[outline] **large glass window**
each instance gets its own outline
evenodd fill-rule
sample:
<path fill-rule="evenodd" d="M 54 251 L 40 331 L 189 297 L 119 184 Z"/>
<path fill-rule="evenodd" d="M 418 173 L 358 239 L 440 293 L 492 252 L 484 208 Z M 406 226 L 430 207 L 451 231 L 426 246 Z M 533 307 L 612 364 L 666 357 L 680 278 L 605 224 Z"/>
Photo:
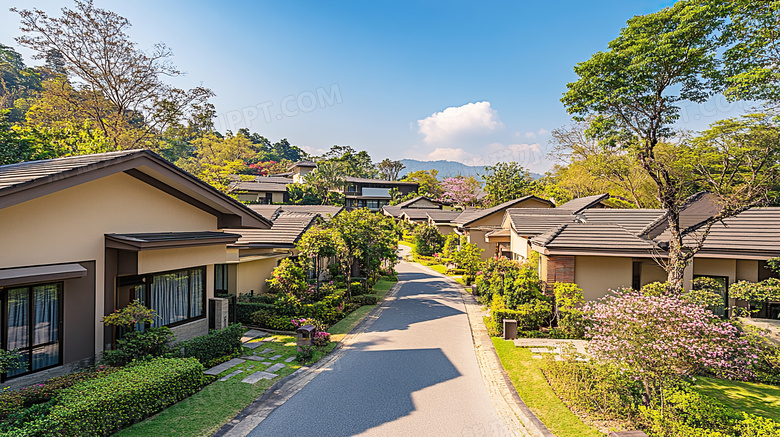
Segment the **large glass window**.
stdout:
<path fill-rule="evenodd" d="M 159 317 L 152 323 L 152 327 L 167 326 L 183 323 L 190 320 L 205 317 L 205 267 L 196 268 L 129 277 L 122 277 L 117 279 L 118 309 L 137 298 L 145 306 L 154 310 Z"/>
<path fill-rule="evenodd" d="M 228 277 L 229 279 L 228 270 L 228 264 L 218 264 L 214 266 L 215 272 L 215 294 L 229 294 Z"/>
<path fill-rule="evenodd" d="M 3 346 L 7 350 L 16 350 L 20 353 L 22 361 L 26 364 L 25 368 L 8 372 L 7 377 L 17 376 L 55 366 L 61 364 L 60 355 L 60 323 L 62 283 L 56 283 L 10 288 L 3 295 L 5 316 Z"/>

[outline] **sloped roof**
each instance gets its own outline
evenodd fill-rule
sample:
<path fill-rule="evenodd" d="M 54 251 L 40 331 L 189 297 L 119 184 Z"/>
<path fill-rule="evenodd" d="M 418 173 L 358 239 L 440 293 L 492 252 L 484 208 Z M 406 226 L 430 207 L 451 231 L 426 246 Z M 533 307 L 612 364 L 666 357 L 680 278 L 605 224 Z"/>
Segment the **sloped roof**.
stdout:
<path fill-rule="evenodd" d="M 418 209 L 413 208 L 402 209 L 401 217 L 406 217 L 410 220 L 428 220 L 428 213 L 432 210 L 420 208 Z"/>
<path fill-rule="evenodd" d="M 461 213 L 460 211 L 448 210 L 429 209 L 425 210 L 430 220 L 437 224 L 450 222 L 453 219 L 458 217 Z"/>
<path fill-rule="evenodd" d="M 408 200 L 395 205 L 400 208 L 408 208 L 421 200 L 426 200 L 430 202 L 434 203 L 440 206 L 442 202 L 432 199 L 426 196 L 418 196 Z M 425 209 L 436 209 L 429 206 L 429 208 L 422 208 Z"/>
<path fill-rule="evenodd" d="M 654 242 L 639 237 L 617 224 L 611 223 L 570 223 L 561 225 L 531 239 L 532 244 L 548 249 L 580 251 L 591 251 L 595 249 L 612 252 L 646 252 L 657 248 Z"/>
<path fill-rule="evenodd" d="M 254 192 L 287 192 L 287 184 L 292 183 L 292 181 L 283 183 L 271 182 L 264 182 L 242 181 L 241 182 L 237 182 L 231 185 L 230 191 L 233 192 L 241 191 Z"/>
<path fill-rule="evenodd" d="M 244 229 L 231 229 L 226 231 L 228 232 L 241 235 L 231 247 L 266 248 L 293 248 L 303 234 L 313 225 L 318 216 L 317 214 L 299 214 L 281 215 L 274 220 L 273 225 L 270 229 L 254 229 L 250 230 Z"/>
<path fill-rule="evenodd" d="M 586 209 L 579 214 L 586 223 L 617 223 L 624 228 L 636 235 L 641 234 L 643 229 L 664 215 L 664 210 L 658 209 Z"/>
<path fill-rule="evenodd" d="M 340 206 L 322 205 L 273 205 L 257 204 L 255 205 L 248 205 L 249 208 L 270 220 L 275 220 L 281 213 L 297 213 L 316 214 L 327 220 L 337 215 L 342 212 L 344 208 Z"/>
<path fill-rule="evenodd" d="M 239 238 L 239 234 L 234 234 L 223 232 L 207 232 L 171 232 L 149 233 L 117 234 L 106 234 L 106 247 L 135 250 L 212 245 L 229 244 L 233 243 Z"/>
<path fill-rule="evenodd" d="M 349 176 L 344 178 L 346 182 L 356 183 L 373 184 L 381 184 L 400 185 L 404 185 L 419 186 L 419 183 L 413 182 L 396 181 L 392 181 L 377 179 L 365 178 L 351 177 Z"/>
<path fill-rule="evenodd" d="M 556 209 L 516 208 L 506 210 L 511 226 L 515 233 L 521 236 L 532 236 L 541 234 L 566 223 L 571 223 L 577 220 L 577 216 L 573 215 L 568 211 L 559 211 Z M 548 215 L 539 211 L 527 211 L 530 210 L 540 210 L 549 211 Z"/>
<path fill-rule="evenodd" d="M 599 195 L 589 196 L 578 198 L 573 199 L 557 207 L 559 209 L 564 210 L 568 210 L 575 214 L 592 207 L 605 200 L 609 198 L 609 194 L 601 194 Z"/>
<path fill-rule="evenodd" d="M 26 162 L 0 166 L 0 208 L 6 207 L 104 177 L 122 172 L 212 214 L 218 218 L 218 227 L 256 227 L 265 228 L 270 226 L 270 222 L 233 198 L 227 196 L 196 177 L 177 167 L 155 153 L 145 149 L 140 149 Z"/>
<path fill-rule="evenodd" d="M 721 208 L 715 196 L 709 193 L 703 192 L 699 192 L 689 197 L 686 201 L 680 208 L 679 216 L 680 230 L 694 230 L 698 225 L 716 215 L 720 212 Z M 667 232 L 668 224 L 666 213 L 648 225 L 642 230 L 642 234 L 650 238 L 655 238 Z"/>
<path fill-rule="evenodd" d="M 752 209 L 713 225 L 709 235 L 705 241 L 701 253 L 714 252 L 749 252 L 753 254 L 761 254 L 767 257 L 780 256 L 780 207 L 767 207 Z M 663 235 L 657 239 L 661 239 Z"/>
<path fill-rule="evenodd" d="M 314 162 L 309 160 L 302 160 L 292 164 L 287 168 L 290 169 L 298 167 L 307 167 L 316 168 L 317 166 L 318 165 Z"/>
<path fill-rule="evenodd" d="M 465 211 L 452 222 L 461 226 L 466 226 L 473 222 L 489 216 L 493 214 L 514 206 L 525 201 L 532 199 L 553 205 L 550 201 L 531 195 L 529 195 L 500 204 L 490 208 L 478 210 L 469 210 Z"/>

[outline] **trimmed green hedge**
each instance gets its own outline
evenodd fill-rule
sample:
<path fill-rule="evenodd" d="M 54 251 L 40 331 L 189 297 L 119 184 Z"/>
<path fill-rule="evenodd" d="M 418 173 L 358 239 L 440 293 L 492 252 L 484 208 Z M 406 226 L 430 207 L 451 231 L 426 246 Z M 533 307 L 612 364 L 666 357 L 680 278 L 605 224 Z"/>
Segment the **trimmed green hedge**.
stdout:
<path fill-rule="evenodd" d="M 377 304 L 377 297 L 372 295 L 361 295 L 359 296 L 353 296 L 352 301 L 352 303 L 358 304 L 362 306 L 363 305 L 373 305 Z"/>
<path fill-rule="evenodd" d="M 222 357 L 232 355 L 241 351 L 242 347 L 241 339 L 246 330 L 241 324 L 234 324 L 222 330 L 212 330 L 206 335 L 200 336 L 187 341 L 180 342 L 176 347 L 181 351 L 184 358 L 194 357 L 203 365 L 209 364 L 216 359 Z"/>
<path fill-rule="evenodd" d="M 262 310 L 270 311 L 274 311 L 276 305 L 272 304 L 253 302 L 237 302 L 236 307 L 236 315 L 238 323 L 248 324 L 252 323 L 252 315 L 256 312 Z"/>
<path fill-rule="evenodd" d="M 536 331 L 548 324 L 552 317 L 552 304 L 541 300 L 537 300 L 531 303 L 518 305 L 517 310 L 499 309 L 491 309 L 491 317 L 488 323 L 488 331 L 491 336 L 503 336 L 503 319 L 512 319 L 517 321 L 518 331 Z"/>
<path fill-rule="evenodd" d="M 291 318 L 287 316 L 279 316 L 264 310 L 260 310 L 252 314 L 251 319 L 252 324 L 259 327 L 283 331 L 295 331 L 296 328 L 291 321 Z"/>
<path fill-rule="evenodd" d="M 127 367 L 101 378 L 84 381 L 62 391 L 55 406 L 51 411 L 49 418 L 62 425 L 61 434 L 67 436 L 99 435 L 104 436 L 160 411 L 165 408 L 197 392 L 205 384 L 204 369 L 201 363 L 194 358 L 182 359 L 160 358 L 133 366 Z"/>

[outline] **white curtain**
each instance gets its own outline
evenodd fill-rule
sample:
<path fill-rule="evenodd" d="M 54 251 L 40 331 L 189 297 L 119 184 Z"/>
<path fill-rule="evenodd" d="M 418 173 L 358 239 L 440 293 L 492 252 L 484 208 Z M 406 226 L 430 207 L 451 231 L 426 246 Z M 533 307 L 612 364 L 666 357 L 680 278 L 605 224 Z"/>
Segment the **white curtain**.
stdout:
<path fill-rule="evenodd" d="M 19 288 L 17 289 L 11 289 L 7 291 L 8 318 L 7 331 L 7 349 L 8 351 L 29 347 L 29 288 Z M 8 376 L 13 376 L 17 374 L 24 373 L 26 369 L 21 369 L 8 372 Z M 22 361 L 28 361 L 28 352 L 23 354 Z"/>
<path fill-rule="evenodd" d="M 203 315 L 203 305 L 204 275 L 202 269 L 193 269 L 153 276 L 151 288 L 151 308 L 155 310 L 160 317 L 153 322 L 154 327 L 163 326 L 187 319 Z"/>
<path fill-rule="evenodd" d="M 59 358 L 59 286 L 55 284 L 40 285 L 33 288 L 34 305 L 35 315 L 34 319 L 35 323 L 33 333 L 33 345 L 45 345 L 33 348 L 33 361 L 31 371 L 58 364 Z"/>

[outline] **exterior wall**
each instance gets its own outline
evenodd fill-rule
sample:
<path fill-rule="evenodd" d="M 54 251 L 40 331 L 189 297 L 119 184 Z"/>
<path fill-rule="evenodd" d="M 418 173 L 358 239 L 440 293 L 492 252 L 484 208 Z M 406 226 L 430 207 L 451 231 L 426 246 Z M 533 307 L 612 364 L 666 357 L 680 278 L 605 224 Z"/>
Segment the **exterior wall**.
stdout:
<path fill-rule="evenodd" d="M 628 257 L 576 256 L 574 277 L 574 281 L 583 291 L 583 295 L 586 301 L 592 301 L 597 299 L 606 295 L 610 289 L 616 289 L 622 287 L 631 287 L 632 283 L 632 258 Z"/>
<path fill-rule="evenodd" d="M 256 193 L 238 193 L 237 196 L 238 200 L 244 202 L 257 202 L 260 198 L 260 194 Z"/>
<path fill-rule="evenodd" d="M 269 289 L 266 283 L 266 279 L 270 278 L 273 270 L 281 259 L 287 256 L 285 254 L 273 257 L 254 261 L 244 262 L 237 264 L 236 290 L 239 295 L 244 294 L 248 294 L 253 290 L 255 294 L 268 293 Z"/>
<path fill-rule="evenodd" d="M 415 208 L 420 209 L 418 208 L 429 209 L 441 209 L 441 205 L 433 202 L 425 198 L 423 198 L 406 207 L 409 208 Z"/>
<path fill-rule="evenodd" d="M 494 256 L 496 252 L 496 243 L 489 243 L 485 241 L 485 234 L 492 229 L 472 229 L 474 228 L 468 230 L 468 242 L 474 244 L 481 249 L 483 249 L 481 256 L 484 261 Z"/>
<path fill-rule="evenodd" d="M 528 244 L 528 239 L 521 237 L 517 234 L 510 227 L 510 249 L 513 254 L 519 259 L 523 259 L 524 260 L 528 258 L 528 253 L 529 249 Z"/>
<path fill-rule="evenodd" d="M 204 335 L 208 333 L 209 322 L 207 317 L 205 318 L 171 328 L 172 333 L 176 336 L 176 340 L 177 342 L 189 340 L 198 336 Z M 208 305 L 208 298 L 206 303 Z M 211 295 L 213 296 L 213 291 Z"/>
<path fill-rule="evenodd" d="M 745 280 L 753 282 L 759 282 L 759 262 L 756 260 L 736 260 L 736 281 Z"/>
<path fill-rule="evenodd" d="M 101 320 L 105 313 L 105 284 L 113 282 L 111 278 L 106 278 L 105 249 L 104 234 L 121 233 L 206 231 L 217 229 L 217 218 L 124 173 L 119 173 L 66 189 L 0 210 L 0 246 L 14 250 L 0 250 L 0 265 L 4 268 L 75 262 L 94 261 L 94 276 L 93 280 L 94 300 L 88 319 L 84 314 L 83 323 L 91 323 L 90 327 L 83 330 L 94 332 L 93 336 L 81 339 L 82 344 L 92 343 L 93 354 L 101 354 L 104 343 L 104 330 Z M 207 271 L 207 280 L 213 296 L 213 267 Z M 63 357 L 69 357 L 69 351 L 64 346 Z M 65 293 L 64 303 L 73 297 Z M 225 250 L 222 245 L 223 259 Z"/>
<path fill-rule="evenodd" d="M 713 276 L 724 276 L 728 277 L 729 285 L 735 282 L 737 271 L 737 263 L 735 259 L 725 259 L 703 258 L 694 258 L 693 263 L 693 275 L 696 276 L 702 275 Z"/>
<path fill-rule="evenodd" d="M 654 282 L 666 282 L 668 277 L 666 271 L 657 264 L 654 260 L 650 259 L 643 259 L 642 262 L 642 267 L 640 279 L 641 286 Z"/>
<path fill-rule="evenodd" d="M 284 201 L 284 193 L 282 192 L 273 192 L 272 195 L 272 202 L 275 203 L 283 203 Z"/>
<path fill-rule="evenodd" d="M 225 262 L 226 256 L 225 246 L 215 245 L 213 246 L 206 246 L 186 248 L 149 250 L 138 252 L 138 274 L 142 274 L 176 270 L 196 266 L 211 265 Z M 210 282 L 213 287 L 213 280 Z"/>
<path fill-rule="evenodd" d="M 441 235 L 446 236 L 453 232 L 454 228 L 453 226 L 445 225 L 436 225 L 436 227 L 440 233 Z"/>

